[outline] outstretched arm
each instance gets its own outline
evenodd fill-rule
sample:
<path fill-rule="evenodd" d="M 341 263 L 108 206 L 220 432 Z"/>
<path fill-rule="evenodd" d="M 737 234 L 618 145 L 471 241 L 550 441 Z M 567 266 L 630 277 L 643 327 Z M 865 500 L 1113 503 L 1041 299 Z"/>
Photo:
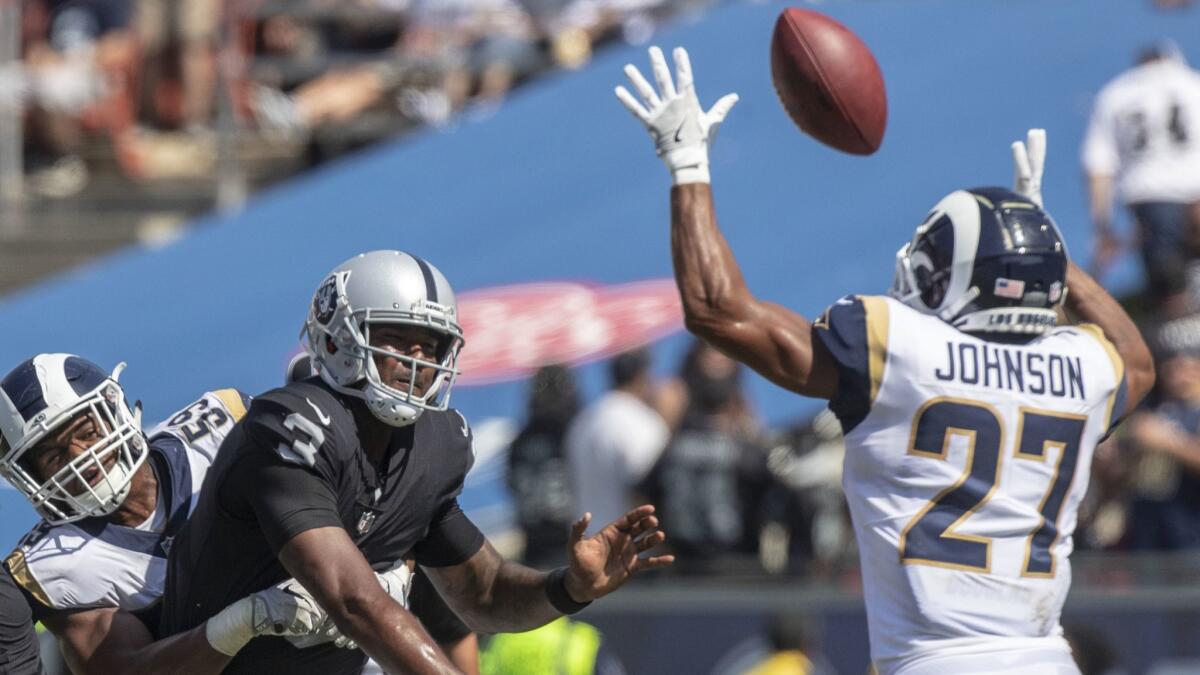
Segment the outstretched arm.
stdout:
<path fill-rule="evenodd" d="M 755 298 L 746 285 L 740 269 L 727 242 L 717 226 L 711 186 L 706 183 L 689 183 L 671 188 L 671 241 L 673 264 L 688 330 L 710 342 L 735 359 L 744 363 L 780 386 L 805 395 L 829 399 L 836 393 L 838 375 L 832 359 L 821 342 L 814 337 L 812 322 L 787 308 Z"/>
<path fill-rule="evenodd" d="M 668 565 L 675 559 L 671 555 L 641 558 L 641 554 L 665 540 L 652 506 L 645 505 L 632 510 L 591 537 L 583 537 L 590 520 L 589 513 L 573 525 L 569 545 L 569 566 L 552 572 L 543 572 L 503 559 L 488 542 L 466 562 L 454 566 L 424 568 L 442 596 L 468 625 L 480 632 L 520 632 L 538 627 L 614 591 L 640 571 Z"/>
<path fill-rule="evenodd" d="M 142 675 L 185 673 L 191 675 L 215 675 L 221 672 L 235 654 L 255 636 L 267 634 L 280 636 L 305 635 L 315 631 L 321 623 L 321 611 L 313 599 L 301 589 L 294 591 L 288 585 L 296 582 L 289 581 L 253 594 L 232 604 L 197 628 L 155 642 L 150 632 L 140 620 L 130 613 L 113 608 L 96 608 L 73 611 L 56 611 L 45 616 L 44 623 L 59 640 L 65 657 L 74 672 L 104 674 L 118 672 Z"/>
<path fill-rule="evenodd" d="M 682 48 L 675 49 L 676 79 L 672 78 L 661 49 L 650 48 L 651 67 L 658 85 L 657 92 L 632 64 L 624 69 L 642 100 L 637 100 L 625 87 L 617 87 L 617 97 L 647 128 L 672 176 L 671 204 L 672 226 L 671 244 L 676 279 L 683 304 L 687 329 L 782 387 L 811 397 L 832 398 L 837 390 L 838 373 L 832 359 L 819 340 L 814 339 L 811 322 L 795 312 L 757 298 L 748 289 L 729 246 L 717 226 L 708 167 L 708 150 L 722 121 L 737 100 L 736 93 L 721 98 L 707 113 L 702 110 L 696 95 L 689 56 Z"/>

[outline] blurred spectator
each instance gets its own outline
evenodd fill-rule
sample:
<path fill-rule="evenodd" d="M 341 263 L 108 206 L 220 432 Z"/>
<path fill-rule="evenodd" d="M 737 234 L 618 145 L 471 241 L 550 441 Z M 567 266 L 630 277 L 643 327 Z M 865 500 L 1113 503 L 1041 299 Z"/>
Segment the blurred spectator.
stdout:
<path fill-rule="evenodd" d="M 574 513 L 592 512 L 592 527 L 603 527 L 622 515 L 633 506 L 636 487 L 659 457 L 670 434 L 663 419 L 647 402 L 651 393 L 650 354 L 645 348 L 618 355 L 610 363 L 612 389 L 580 414 L 569 428 L 566 445 L 576 499 Z"/>
<path fill-rule="evenodd" d="M 1188 344 L 1164 344 L 1176 331 L 1170 329 L 1186 319 L 1171 323 L 1159 330 L 1158 386 L 1159 400 L 1153 410 L 1135 412 L 1127 422 L 1126 442 L 1144 454 L 1139 471 L 1143 480 L 1135 485 L 1137 492 L 1132 501 L 1128 534 L 1130 547 L 1139 550 L 1174 550 L 1200 548 L 1200 346 L 1194 334 Z"/>
<path fill-rule="evenodd" d="M 741 367 L 709 344 L 697 340 L 685 357 L 680 375 L 688 400 L 679 426 L 645 484 L 646 492 L 659 509 L 665 529 L 670 532 L 670 545 L 681 554 L 676 567 L 682 572 L 711 571 L 713 563 L 727 562 L 730 554 L 754 554 L 757 550 L 757 530 L 762 496 L 768 481 L 766 458 L 758 434 L 758 425 L 741 391 Z"/>
<path fill-rule="evenodd" d="M 525 536 L 523 562 L 531 567 L 545 569 L 565 565 L 566 549 L 570 526 L 574 519 L 571 479 L 565 448 L 565 437 L 569 426 L 579 409 L 579 401 L 574 377 L 566 367 L 556 365 L 540 368 L 530 382 L 526 422 L 511 444 L 508 455 L 507 483 L 515 501 L 518 524 Z"/>
<path fill-rule="evenodd" d="M 133 160 L 121 152 L 129 150 L 135 110 L 133 86 L 140 53 L 132 26 L 134 0 L 45 0 L 25 3 L 23 52 L 26 104 L 29 109 L 28 185 L 35 193 L 59 198 L 79 192 L 88 182 L 88 170 L 79 154 L 87 131 L 104 131 L 111 136 L 119 159 Z"/>
<path fill-rule="evenodd" d="M 768 640 L 771 652 L 767 657 L 746 671 L 745 675 L 830 675 L 835 671 L 821 658 L 815 657 L 812 651 L 813 647 L 810 640 L 808 622 L 803 616 L 795 614 L 773 616 L 768 627 Z"/>
<path fill-rule="evenodd" d="M 1083 147 L 1082 160 L 1089 182 L 1091 211 L 1096 233 L 1094 270 L 1099 274 L 1106 269 L 1121 247 L 1113 230 L 1112 205 L 1115 189 L 1136 220 L 1142 256 L 1153 301 L 1174 317 L 1188 312 L 1187 284 L 1188 270 L 1200 251 L 1200 141 L 1200 75 L 1188 67 L 1177 47 L 1166 40 L 1144 50 L 1137 59 L 1137 65 L 1104 86 L 1097 98 Z"/>
<path fill-rule="evenodd" d="M 785 432 L 774 444 L 768 454 L 767 464 L 771 478 L 762 506 L 764 522 L 760 530 L 759 552 L 764 568 L 771 572 L 788 572 L 794 574 L 823 574 L 855 555 L 853 531 L 841 486 L 842 467 L 845 451 L 840 424 L 833 413 L 826 408 L 807 422 Z"/>
<path fill-rule="evenodd" d="M 596 628 L 584 622 L 565 616 L 533 630 L 521 633 L 503 633 L 492 636 L 487 642 L 481 655 L 481 675 L 624 675 L 624 668 Z"/>
<path fill-rule="evenodd" d="M 147 85 L 152 95 L 147 103 L 152 111 L 152 117 L 168 126 L 185 128 L 193 132 L 203 129 L 211 122 L 216 81 L 216 54 L 222 6 L 221 0 L 138 0 L 137 32 L 145 55 Z"/>

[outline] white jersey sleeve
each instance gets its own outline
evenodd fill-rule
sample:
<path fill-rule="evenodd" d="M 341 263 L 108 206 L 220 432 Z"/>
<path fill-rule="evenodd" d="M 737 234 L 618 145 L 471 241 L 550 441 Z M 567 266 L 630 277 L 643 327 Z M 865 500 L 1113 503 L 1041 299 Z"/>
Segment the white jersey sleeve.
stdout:
<path fill-rule="evenodd" d="M 844 425 L 846 449 L 843 483 L 859 546 L 873 658 L 881 672 L 894 672 L 896 663 L 950 650 L 1041 649 L 1065 649 L 1058 620 L 1070 581 L 1069 556 L 1079 503 L 1086 491 L 1093 449 L 1124 411 L 1124 364 L 1101 331 L 1093 326 L 1058 328 L 1024 345 L 981 340 L 886 297 L 859 297 L 840 300 L 816 324 L 816 334 L 839 367 L 838 392 L 829 405 Z"/>
<path fill-rule="evenodd" d="M 150 453 L 146 466 L 153 470 L 159 486 L 155 514 L 142 527 L 124 527 L 100 518 L 89 518 L 57 526 L 40 523 L 24 537 L 5 562 L 17 583 L 44 606 L 55 611 L 113 606 L 128 611 L 139 611 L 155 604 L 164 591 L 167 556 L 173 536 L 188 518 L 207 471 L 226 435 L 245 413 L 249 399 L 234 389 L 209 392 L 149 432 Z"/>

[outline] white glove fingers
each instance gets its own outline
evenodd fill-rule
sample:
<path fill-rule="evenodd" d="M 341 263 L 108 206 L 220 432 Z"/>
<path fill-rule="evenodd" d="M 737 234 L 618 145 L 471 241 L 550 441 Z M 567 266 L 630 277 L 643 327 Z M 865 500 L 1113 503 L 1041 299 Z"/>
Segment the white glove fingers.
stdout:
<path fill-rule="evenodd" d="M 661 101 L 658 95 L 637 67 L 631 64 L 626 64 L 624 71 L 631 82 L 643 98 L 649 109 L 655 108 L 661 105 Z"/>
<path fill-rule="evenodd" d="M 656 46 L 649 48 L 649 54 L 653 73 L 663 98 L 669 100 L 675 98 L 677 94 L 665 57 L 661 49 Z"/>
<path fill-rule="evenodd" d="M 1027 187 L 1028 182 L 1031 177 L 1031 168 L 1025 143 L 1021 141 L 1016 141 L 1011 144 L 1014 168 L 1014 185 L 1017 192 L 1023 192 Z"/>
<path fill-rule="evenodd" d="M 706 115 L 710 124 L 715 125 L 723 122 L 728 113 L 739 100 L 739 96 L 735 93 L 725 95 L 715 103 Z"/>
<path fill-rule="evenodd" d="M 617 86 L 615 89 L 616 96 L 627 109 L 636 117 L 644 123 L 649 123 L 650 115 L 649 111 L 623 86 Z"/>
<path fill-rule="evenodd" d="M 1028 130 L 1026 142 L 1031 172 L 1031 176 L 1036 180 L 1040 181 L 1044 171 L 1046 152 L 1046 130 L 1036 128 Z"/>
<path fill-rule="evenodd" d="M 694 84 L 690 58 L 686 50 L 682 47 L 676 47 L 673 51 L 673 56 L 676 67 L 676 82 L 679 92 L 687 92 L 693 88 Z"/>

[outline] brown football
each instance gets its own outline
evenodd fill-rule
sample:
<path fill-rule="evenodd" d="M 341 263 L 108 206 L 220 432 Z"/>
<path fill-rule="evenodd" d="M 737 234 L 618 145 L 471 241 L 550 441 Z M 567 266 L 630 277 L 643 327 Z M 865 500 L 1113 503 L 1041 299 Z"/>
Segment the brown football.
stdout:
<path fill-rule="evenodd" d="M 866 45 L 844 25 L 818 12 L 796 8 L 787 8 L 778 17 L 772 37 L 771 64 L 774 86 L 783 106 L 795 123 L 805 132 L 825 144 L 848 153 L 863 155 L 874 153 L 882 142 L 887 122 L 887 100 L 884 82 L 876 59 Z"/>

